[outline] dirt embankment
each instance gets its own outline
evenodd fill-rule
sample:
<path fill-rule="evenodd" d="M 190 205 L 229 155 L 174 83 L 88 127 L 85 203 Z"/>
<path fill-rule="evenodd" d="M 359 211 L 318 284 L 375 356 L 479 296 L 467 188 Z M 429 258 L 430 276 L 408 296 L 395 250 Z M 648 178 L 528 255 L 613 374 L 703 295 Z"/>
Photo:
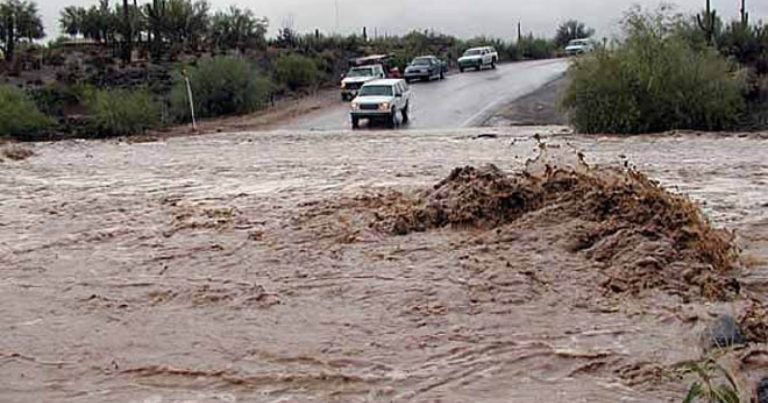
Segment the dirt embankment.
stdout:
<path fill-rule="evenodd" d="M 568 78 L 562 77 L 545 85 L 532 93 L 503 106 L 485 122 L 483 126 L 496 127 L 521 126 L 565 126 L 569 124 L 568 116 L 559 110 L 558 103 L 561 95 L 568 85 Z"/>

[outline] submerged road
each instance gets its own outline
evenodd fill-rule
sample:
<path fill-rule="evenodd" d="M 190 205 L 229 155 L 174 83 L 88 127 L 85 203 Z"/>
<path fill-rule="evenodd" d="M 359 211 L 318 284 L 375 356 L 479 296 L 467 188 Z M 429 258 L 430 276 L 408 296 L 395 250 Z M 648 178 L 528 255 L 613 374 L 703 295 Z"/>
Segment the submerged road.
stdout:
<path fill-rule="evenodd" d="M 416 82 L 412 84 L 413 98 L 411 121 L 400 129 L 431 129 L 469 127 L 478 126 L 485 122 L 491 114 L 504 104 L 526 95 L 534 91 L 564 74 L 568 66 L 568 61 L 564 59 L 524 62 L 501 65 L 495 70 L 487 69 L 477 72 L 473 71 L 448 76 L 444 81 Z M 339 100 L 338 104 L 297 118 L 286 123 L 282 129 L 313 130 L 335 130 L 351 128 L 348 103 Z"/>

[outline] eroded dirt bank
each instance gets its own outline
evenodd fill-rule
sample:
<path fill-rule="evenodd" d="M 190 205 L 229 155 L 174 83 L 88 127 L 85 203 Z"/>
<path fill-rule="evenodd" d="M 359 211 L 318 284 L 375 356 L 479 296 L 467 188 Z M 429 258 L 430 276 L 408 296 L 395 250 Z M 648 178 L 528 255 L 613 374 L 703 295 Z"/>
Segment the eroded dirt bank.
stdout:
<path fill-rule="evenodd" d="M 271 133 L 205 136 L 131 145 L 111 142 L 69 142 L 33 145 L 34 155 L 23 161 L 3 161 L 0 182 L 0 310 L 4 319 L 0 347 L 0 394 L 4 401 L 57 400 L 80 401 L 433 401 L 680 401 L 689 382 L 679 379 L 676 364 L 702 356 L 700 337 L 705 324 L 721 313 L 741 314 L 745 301 L 729 302 L 737 291 L 768 303 L 768 143 L 758 137 L 677 135 L 620 138 L 544 135 L 543 140 L 563 157 L 583 154 L 588 165 L 624 167 L 626 162 L 668 188 L 692 196 L 717 228 L 731 229 L 741 250 L 739 263 L 732 259 L 727 232 L 690 225 L 694 219 L 650 196 L 650 213 L 640 221 L 617 213 L 634 207 L 621 189 L 602 184 L 608 198 L 595 196 L 581 179 L 530 182 L 519 174 L 539 151 L 534 129 L 510 129 L 477 139 L 485 131 L 382 133 Z M 547 175 L 546 164 L 532 163 L 527 168 Z M 656 186 L 639 176 L 636 190 Z M 508 198 L 483 197 L 490 189 Z M 582 166 L 575 157 L 566 166 Z"/>

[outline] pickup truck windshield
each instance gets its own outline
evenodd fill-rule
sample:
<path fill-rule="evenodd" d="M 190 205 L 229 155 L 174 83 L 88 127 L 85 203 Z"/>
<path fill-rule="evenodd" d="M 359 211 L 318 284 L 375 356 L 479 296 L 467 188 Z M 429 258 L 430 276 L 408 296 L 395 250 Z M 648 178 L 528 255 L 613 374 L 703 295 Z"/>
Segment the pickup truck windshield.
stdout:
<path fill-rule="evenodd" d="M 393 88 L 390 86 L 372 85 L 370 86 L 363 86 L 360 91 L 359 96 L 389 96 L 389 97 L 393 96 Z"/>
<path fill-rule="evenodd" d="M 370 77 L 374 76 L 373 69 L 371 68 L 357 68 L 350 70 L 346 77 Z"/>
<path fill-rule="evenodd" d="M 587 44 L 587 42 L 582 40 L 574 40 L 570 42 L 570 46 L 586 46 Z"/>
<path fill-rule="evenodd" d="M 464 56 L 475 56 L 482 55 L 482 50 L 469 50 L 464 53 Z"/>
<path fill-rule="evenodd" d="M 431 59 L 427 58 L 418 58 L 413 60 L 412 65 L 419 66 L 427 66 L 431 64 Z"/>

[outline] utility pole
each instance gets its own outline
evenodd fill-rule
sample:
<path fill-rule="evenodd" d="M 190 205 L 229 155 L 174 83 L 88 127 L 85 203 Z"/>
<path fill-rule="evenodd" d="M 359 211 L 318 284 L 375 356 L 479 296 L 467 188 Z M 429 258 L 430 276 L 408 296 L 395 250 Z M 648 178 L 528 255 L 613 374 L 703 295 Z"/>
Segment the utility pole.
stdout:
<path fill-rule="evenodd" d="M 335 30 L 338 35 L 339 32 L 340 17 L 339 6 L 339 0 L 334 0 L 335 10 Z"/>

